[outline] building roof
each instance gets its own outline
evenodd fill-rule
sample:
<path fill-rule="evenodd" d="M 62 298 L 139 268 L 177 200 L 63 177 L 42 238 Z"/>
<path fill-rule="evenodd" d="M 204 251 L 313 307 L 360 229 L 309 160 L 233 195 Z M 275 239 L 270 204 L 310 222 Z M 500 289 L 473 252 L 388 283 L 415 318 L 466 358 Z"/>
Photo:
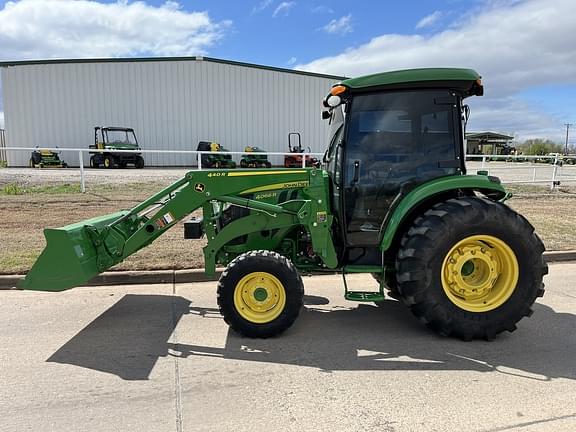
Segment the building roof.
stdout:
<path fill-rule="evenodd" d="M 509 141 L 514 139 L 514 136 L 492 131 L 485 131 L 481 132 L 472 132 L 466 133 L 466 139 L 478 140 L 499 141 L 504 140 Z"/>
<path fill-rule="evenodd" d="M 309 72 L 291 69 L 268 66 L 242 62 L 206 57 L 196 56 L 190 57 L 150 57 L 128 58 L 103 58 L 81 59 L 52 59 L 36 60 L 6 61 L 0 62 L 0 67 L 7 67 L 35 65 L 72 64 L 95 63 L 120 63 L 143 62 L 165 62 L 188 61 L 204 61 L 251 68 L 294 74 L 339 80 L 343 80 L 348 77 Z"/>
<path fill-rule="evenodd" d="M 419 69 L 412 69 L 386 72 L 358 77 L 345 80 L 342 84 L 352 89 L 361 89 L 371 87 L 394 86 L 404 84 L 410 84 L 426 82 L 451 82 L 456 81 L 475 82 L 481 78 L 477 72 L 471 69 L 453 68 L 423 68 Z"/>

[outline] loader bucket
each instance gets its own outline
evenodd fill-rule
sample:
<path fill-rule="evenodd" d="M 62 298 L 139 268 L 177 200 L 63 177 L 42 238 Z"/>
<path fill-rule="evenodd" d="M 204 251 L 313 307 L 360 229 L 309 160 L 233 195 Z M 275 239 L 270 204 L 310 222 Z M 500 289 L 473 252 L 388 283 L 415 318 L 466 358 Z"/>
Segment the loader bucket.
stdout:
<path fill-rule="evenodd" d="M 91 238 L 86 226 L 101 228 L 117 220 L 128 212 L 124 211 L 87 220 L 55 229 L 45 229 L 44 233 L 47 243 L 45 248 L 24 279 L 18 286 L 23 289 L 45 291 L 62 291 L 85 283 L 106 269 L 101 267 L 102 260 Z"/>

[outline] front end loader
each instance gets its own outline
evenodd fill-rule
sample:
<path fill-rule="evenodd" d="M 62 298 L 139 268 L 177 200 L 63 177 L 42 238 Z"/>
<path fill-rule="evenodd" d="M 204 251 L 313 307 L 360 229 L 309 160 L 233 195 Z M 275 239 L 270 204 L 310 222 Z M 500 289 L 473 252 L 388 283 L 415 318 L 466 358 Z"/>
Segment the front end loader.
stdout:
<path fill-rule="evenodd" d="M 466 174 L 463 140 L 468 111 L 464 99 L 484 92 L 478 73 L 467 69 L 422 69 L 384 73 L 346 80 L 334 86 L 325 99 L 323 118 L 329 121 L 330 141 L 320 168 L 194 171 L 134 208 L 59 228 L 45 230 L 47 246 L 21 285 L 26 289 L 60 291 L 82 284 L 146 246 L 197 209 L 202 209 L 203 217 L 185 221 L 185 238 L 207 237 L 204 253 L 206 274 L 213 274 L 217 265 L 227 266 L 218 283 L 218 305 L 225 320 L 235 331 L 250 337 L 273 337 L 291 326 L 302 308 L 304 291 L 300 273 L 341 272 L 347 300 L 380 303 L 388 296 L 401 300 L 419 320 L 438 333 L 467 340 L 475 338 L 492 339 L 502 331 L 513 331 L 521 318 L 531 315 L 531 305 L 544 293 L 542 280 L 548 269 L 543 260 L 544 246 L 527 220 L 504 204 L 509 195 L 496 177 Z M 371 273 L 379 282 L 379 291 L 347 289 L 346 274 Z"/>

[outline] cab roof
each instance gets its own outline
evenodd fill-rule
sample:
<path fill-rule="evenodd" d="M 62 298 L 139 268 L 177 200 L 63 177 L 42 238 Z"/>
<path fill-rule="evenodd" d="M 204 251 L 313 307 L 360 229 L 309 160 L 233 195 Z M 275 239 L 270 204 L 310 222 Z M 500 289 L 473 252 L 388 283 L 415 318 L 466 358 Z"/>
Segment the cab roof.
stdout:
<path fill-rule="evenodd" d="M 411 69 L 385 72 L 358 77 L 344 80 L 340 83 L 353 91 L 361 91 L 379 89 L 421 88 L 425 87 L 444 88 L 452 88 L 465 91 L 470 94 L 478 94 L 472 90 L 481 89 L 480 79 L 481 77 L 477 72 L 471 69 L 457 68 L 422 68 L 420 69 Z"/>

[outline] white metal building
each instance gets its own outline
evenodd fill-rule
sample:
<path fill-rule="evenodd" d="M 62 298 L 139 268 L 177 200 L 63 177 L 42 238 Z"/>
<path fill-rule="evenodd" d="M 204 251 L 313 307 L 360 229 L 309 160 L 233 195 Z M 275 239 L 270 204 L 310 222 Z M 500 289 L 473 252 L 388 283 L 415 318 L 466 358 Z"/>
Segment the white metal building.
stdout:
<path fill-rule="evenodd" d="M 322 152 L 326 145 L 328 124 L 321 120 L 321 102 L 333 83 L 344 78 L 202 57 L 170 58 L 22 61 L 0 63 L 5 118 L 6 146 L 13 147 L 57 146 L 61 148 L 87 148 L 93 141 L 93 126 L 122 126 L 135 128 L 141 147 L 146 149 L 195 150 L 199 140 L 215 141 L 232 151 L 242 151 L 246 145 L 255 145 L 269 151 L 282 152 L 287 150 L 288 132 L 301 132 L 303 146 L 310 146 L 313 152 Z M 170 154 L 145 154 L 147 166 L 155 165 L 191 166 L 196 164 L 194 155 Z M 24 166 L 28 163 L 29 153 L 8 151 L 9 166 Z M 64 154 L 64 159 L 77 166 L 77 156 Z M 276 164 L 281 163 L 281 156 L 270 160 Z M 89 162 L 87 154 L 83 163 Z"/>

